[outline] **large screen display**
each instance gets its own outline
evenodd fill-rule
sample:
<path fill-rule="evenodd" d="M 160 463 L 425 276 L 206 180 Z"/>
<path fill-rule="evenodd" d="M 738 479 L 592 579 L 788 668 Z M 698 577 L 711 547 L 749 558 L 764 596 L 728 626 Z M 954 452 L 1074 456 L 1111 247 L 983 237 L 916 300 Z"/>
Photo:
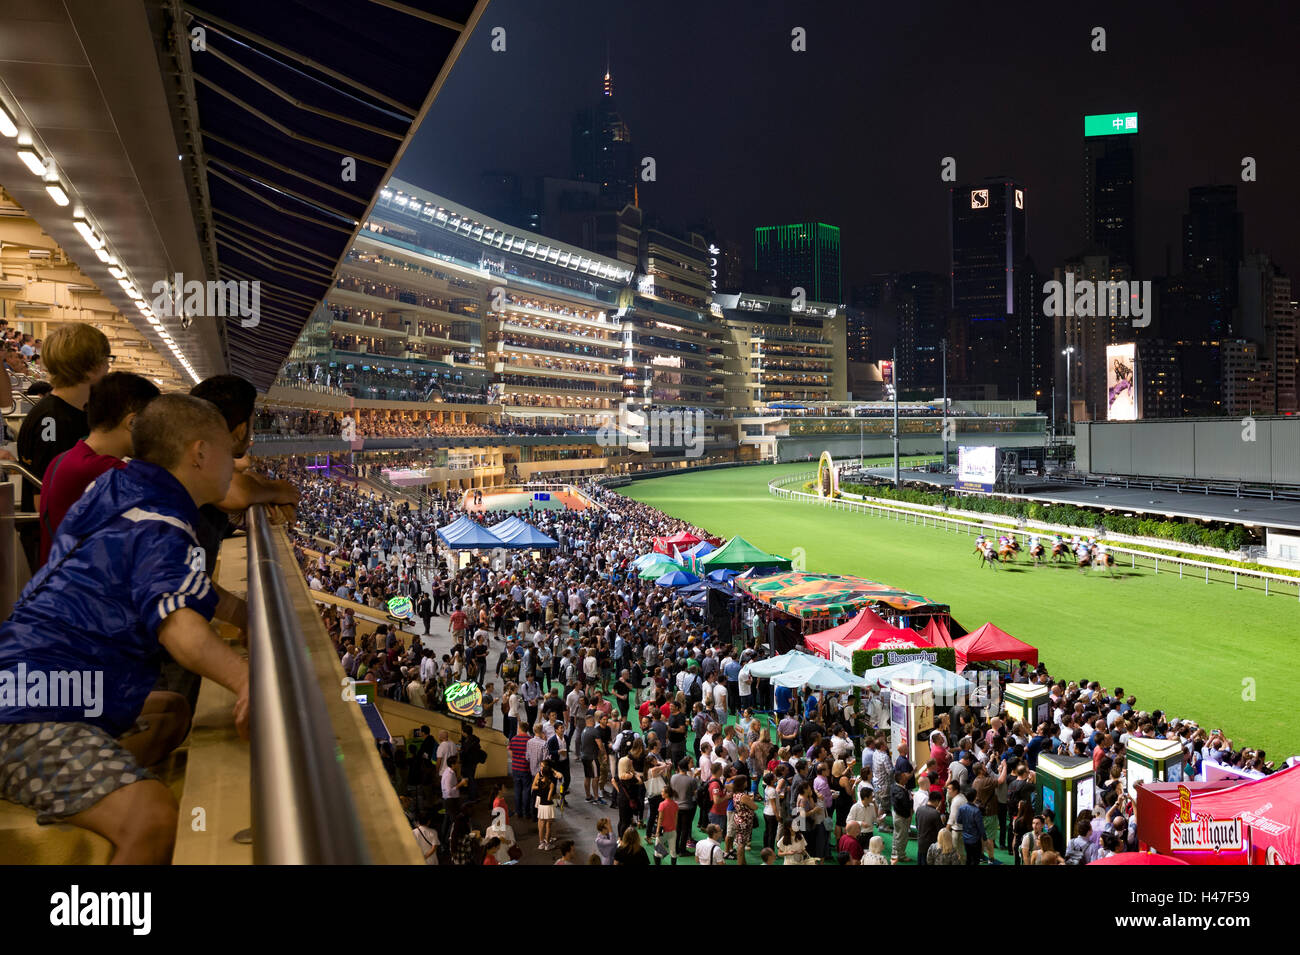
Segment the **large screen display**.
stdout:
<path fill-rule="evenodd" d="M 957 490 L 992 492 L 996 480 L 997 468 L 997 449 L 991 445 L 979 447 L 958 447 L 958 469 Z"/>
<path fill-rule="evenodd" d="M 1132 421 L 1141 417 L 1138 390 L 1138 365 L 1135 343 L 1108 345 L 1106 351 L 1107 413 L 1107 421 Z"/>

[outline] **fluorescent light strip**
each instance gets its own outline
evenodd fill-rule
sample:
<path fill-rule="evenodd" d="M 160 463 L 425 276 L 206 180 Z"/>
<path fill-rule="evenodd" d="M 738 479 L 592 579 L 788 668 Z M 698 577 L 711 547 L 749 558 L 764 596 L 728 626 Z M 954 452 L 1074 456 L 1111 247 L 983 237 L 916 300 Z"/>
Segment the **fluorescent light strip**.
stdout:
<path fill-rule="evenodd" d="M 94 230 L 84 218 L 74 219 L 74 226 L 92 250 L 98 250 L 106 244 L 104 239 L 95 234 Z"/>
<path fill-rule="evenodd" d="M 33 147 L 29 146 L 24 146 L 17 150 L 18 157 L 34 175 L 43 178 L 46 172 L 45 165 L 43 160 Z"/>
<path fill-rule="evenodd" d="M 57 182 L 47 184 L 46 191 L 54 202 L 61 207 L 65 207 L 69 205 L 70 201 L 65 189 Z"/>
<path fill-rule="evenodd" d="M 4 107 L 0 104 L 0 134 L 8 138 L 13 138 L 17 136 L 18 131 L 14 119 Z"/>

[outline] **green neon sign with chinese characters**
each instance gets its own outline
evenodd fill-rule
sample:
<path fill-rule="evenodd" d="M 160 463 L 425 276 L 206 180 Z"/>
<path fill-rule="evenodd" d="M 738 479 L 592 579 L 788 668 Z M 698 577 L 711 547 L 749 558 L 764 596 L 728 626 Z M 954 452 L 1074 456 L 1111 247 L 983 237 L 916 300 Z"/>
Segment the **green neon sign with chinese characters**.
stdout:
<path fill-rule="evenodd" d="M 1101 136 L 1138 133 L 1138 113 L 1126 113 L 1088 115 L 1084 117 L 1085 137 Z"/>

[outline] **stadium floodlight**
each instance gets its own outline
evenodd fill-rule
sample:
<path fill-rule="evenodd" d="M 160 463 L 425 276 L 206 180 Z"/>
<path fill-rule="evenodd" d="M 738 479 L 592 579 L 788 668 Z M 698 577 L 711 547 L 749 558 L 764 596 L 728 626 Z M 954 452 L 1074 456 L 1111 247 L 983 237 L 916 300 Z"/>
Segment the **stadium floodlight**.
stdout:
<path fill-rule="evenodd" d="M 18 129 L 14 119 L 3 105 L 0 105 L 0 134 L 8 138 L 12 138 L 16 137 L 18 133 Z"/>

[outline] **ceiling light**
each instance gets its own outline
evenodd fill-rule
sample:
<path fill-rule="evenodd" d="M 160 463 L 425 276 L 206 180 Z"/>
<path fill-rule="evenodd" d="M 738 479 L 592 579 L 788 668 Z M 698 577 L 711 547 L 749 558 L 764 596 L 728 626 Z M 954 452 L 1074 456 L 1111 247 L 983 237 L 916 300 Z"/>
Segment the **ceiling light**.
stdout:
<path fill-rule="evenodd" d="M 133 300 L 142 301 L 144 297 L 141 292 L 132 285 L 126 289 L 127 293 Z"/>
<path fill-rule="evenodd" d="M 105 240 L 96 235 L 89 223 L 83 218 L 74 218 L 74 226 L 92 250 L 97 250 L 101 248 L 105 245 Z"/>
<path fill-rule="evenodd" d="M 125 277 L 126 273 L 124 269 L 114 261 L 110 259 L 108 263 L 109 266 L 108 271 L 111 276 L 116 279 L 121 279 Z"/>
<path fill-rule="evenodd" d="M 15 137 L 18 131 L 14 120 L 7 110 L 0 104 L 0 133 L 6 137 L 11 138 Z"/>
<path fill-rule="evenodd" d="M 105 248 L 95 249 L 95 254 L 98 260 L 103 263 L 107 263 L 109 261 L 110 257 Z"/>
<path fill-rule="evenodd" d="M 59 182 L 47 183 L 46 190 L 55 203 L 61 207 L 66 207 L 70 201 L 65 190 Z"/>
<path fill-rule="evenodd" d="M 43 160 L 33 147 L 29 146 L 23 146 L 17 150 L 17 154 L 20 159 L 34 175 L 42 177 L 45 175 L 45 164 Z"/>
<path fill-rule="evenodd" d="M 129 292 L 134 286 L 130 279 L 123 277 L 118 279 L 118 283 L 124 290 Z"/>

